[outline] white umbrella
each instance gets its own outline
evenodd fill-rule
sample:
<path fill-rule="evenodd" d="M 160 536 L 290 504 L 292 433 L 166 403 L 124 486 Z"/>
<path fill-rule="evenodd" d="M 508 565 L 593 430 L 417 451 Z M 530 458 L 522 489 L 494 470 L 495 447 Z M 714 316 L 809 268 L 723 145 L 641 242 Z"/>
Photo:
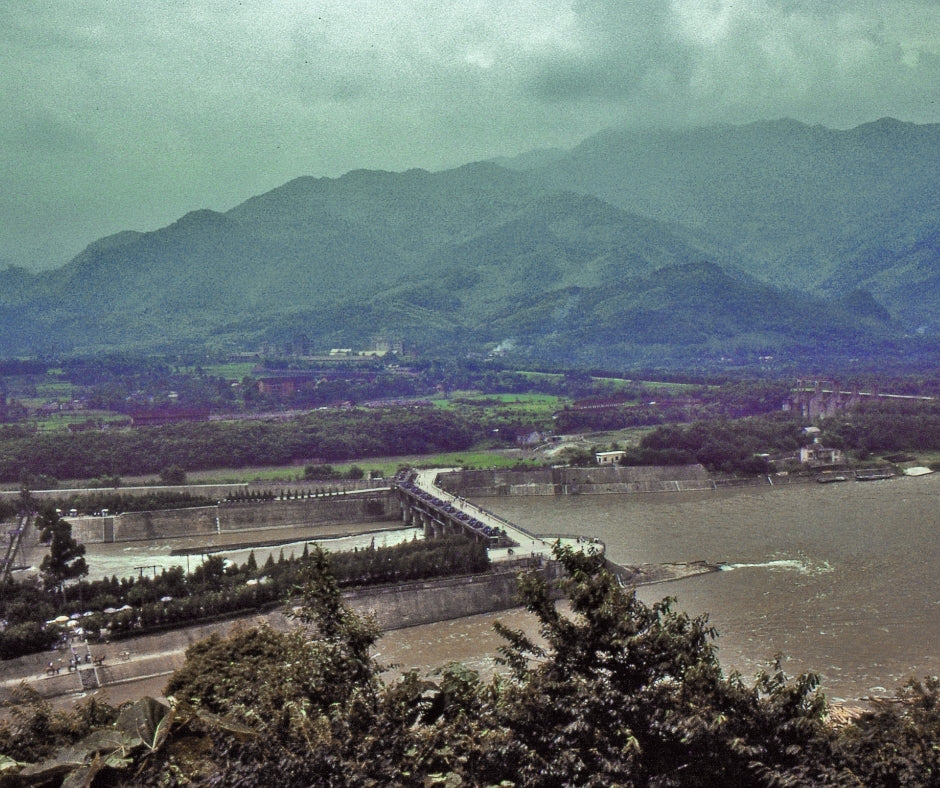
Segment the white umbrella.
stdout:
<path fill-rule="evenodd" d="M 70 620 L 68 616 L 64 615 L 59 615 L 61 616 L 57 616 L 54 620 L 55 623 L 63 624 L 69 621 Z"/>

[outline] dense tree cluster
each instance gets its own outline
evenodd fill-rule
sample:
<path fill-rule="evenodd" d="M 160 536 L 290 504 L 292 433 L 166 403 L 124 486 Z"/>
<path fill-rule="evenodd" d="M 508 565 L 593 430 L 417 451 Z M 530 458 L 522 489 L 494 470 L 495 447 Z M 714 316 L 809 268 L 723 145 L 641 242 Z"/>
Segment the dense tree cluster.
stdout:
<path fill-rule="evenodd" d="M 915 451 L 935 450 L 940 448 L 940 404 L 927 401 L 896 401 L 863 403 L 850 412 L 831 417 L 823 421 L 823 433 L 820 439 L 828 446 L 865 453 L 876 452 Z"/>
<path fill-rule="evenodd" d="M 40 574 L 46 591 L 57 590 L 62 593 L 64 603 L 66 592 L 66 582 L 85 576 L 88 571 L 84 556 L 86 549 L 84 545 L 77 542 L 72 535 L 71 524 L 59 516 L 58 512 L 50 507 L 46 507 L 36 518 L 35 526 L 40 532 L 40 541 L 49 544 L 49 551 L 40 564 Z"/>
<path fill-rule="evenodd" d="M 261 625 L 195 643 L 166 687 L 173 709 L 145 699 L 119 712 L 87 702 L 72 713 L 55 713 L 36 699 L 0 724 L 0 749 L 9 759 L 4 766 L 24 784 L 58 784 L 67 771 L 72 785 L 186 786 L 513 786 L 536 788 L 562 786 L 865 786 L 936 785 L 940 767 L 940 681 L 910 682 L 895 703 L 878 704 L 854 720 L 838 726 L 827 723 L 828 706 L 811 673 L 790 680 L 776 667 L 749 684 L 739 675 L 722 675 L 707 620 L 678 613 L 668 599 L 648 607 L 616 582 L 597 557 L 559 548 L 556 555 L 566 569 L 567 606 L 559 606 L 542 576 L 528 573 L 519 580 L 522 598 L 541 626 L 537 640 L 501 626 L 503 671 L 488 681 L 461 665 L 447 665 L 427 677 L 411 671 L 386 682 L 373 654 L 380 635 L 373 622 L 346 609 L 323 554 L 313 554 L 297 593 L 304 601 L 295 627 L 283 633 Z"/>
<path fill-rule="evenodd" d="M 737 381 L 711 386 L 698 385 L 679 388 L 663 385 L 635 383 L 616 392 L 615 397 L 608 401 L 595 397 L 567 407 L 555 414 L 556 429 L 560 432 L 597 431 L 684 422 L 741 418 L 778 411 L 787 398 L 789 386 L 781 382 L 753 381 Z"/>
<path fill-rule="evenodd" d="M 701 422 L 685 425 L 661 426 L 642 437 L 638 450 L 628 451 L 625 464 L 678 464 L 684 462 L 699 462 L 715 472 L 767 473 L 768 463 L 759 454 L 778 451 L 795 451 L 804 441 L 801 422 L 786 414 L 775 416 Z"/>
<path fill-rule="evenodd" d="M 397 454 L 420 454 L 467 449 L 486 432 L 484 426 L 457 414 L 440 410 L 393 408 L 380 410 L 362 409 L 316 412 L 287 421 L 253 422 L 203 422 L 111 431 L 68 434 L 41 434 L 0 440 L 0 481 L 18 481 L 23 473 L 46 474 L 62 479 L 86 478 L 108 474 L 137 475 L 155 474 L 172 465 L 191 470 L 264 464 L 281 465 L 313 457 L 329 461 Z"/>

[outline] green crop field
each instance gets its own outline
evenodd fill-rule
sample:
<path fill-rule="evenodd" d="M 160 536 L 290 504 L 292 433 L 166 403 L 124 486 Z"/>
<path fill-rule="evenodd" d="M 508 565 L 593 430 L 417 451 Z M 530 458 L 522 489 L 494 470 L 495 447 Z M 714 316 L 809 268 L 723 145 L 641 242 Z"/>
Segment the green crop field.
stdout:
<path fill-rule="evenodd" d="M 227 380 L 241 380 L 245 377 L 251 374 L 256 365 L 254 362 L 229 362 L 225 363 L 209 364 L 201 366 L 206 375 L 225 378 Z"/>
<path fill-rule="evenodd" d="M 355 465 L 362 468 L 367 475 L 376 470 L 385 478 L 393 477 L 402 467 L 426 467 L 503 468 L 516 466 L 522 462 L 519 458 L 495 451 L 480 450 L 417 456 L 404 456 L 380 458 L 370 458 L 342 463 L 332 463 L 331 467 L 342 475 Z M 304 468 L 296 465 L 265 467 L 218 469 L 187 474 L 187 482 L 197 484 L 235 484 L 257 482 L 302 483 L 304 476 Z M 538 468 L 539 463 L 531 461 L 524 462 Z M 125 479 L 125 484 L 133 484 L 135 480 Z M 342 479 L 336 481 L 337 487 L 342 485 Z M 148 480 L 140 479 L 135 481 L 143 482 Z"/>
<path fill-rule="evenodd" d="M 445 397 L 435 397 L 430 401 L 437 407 L 445 409 L 454 409 L 462 407 L 477 408 L 493 413 L 517 413 L 521 411 L 548 414 L 552 413 L 571 401 L 570 399 L 552 394 L 526 393 L 503 393 L 485 394 L 475 391 L 452 391 Z"/>

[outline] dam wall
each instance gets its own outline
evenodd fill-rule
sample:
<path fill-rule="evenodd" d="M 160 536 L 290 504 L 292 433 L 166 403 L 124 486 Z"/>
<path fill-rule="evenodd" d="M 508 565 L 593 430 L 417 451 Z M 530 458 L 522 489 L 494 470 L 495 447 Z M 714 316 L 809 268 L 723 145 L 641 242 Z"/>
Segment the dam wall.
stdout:
<path fill-rule="evenodd" d="M 450 492 L 465 498 L 510 495 L 564 495 L 629 493 L 713 489 L 715 484 L 707 470 L 700 464 L 675 466 L 627 466 L 607 465 L 582 468 L 562 466 L 545 469 L 521 470 L 474 470 L 449 472 L 440 474 L 440 485 Z"/>
<path fill-rule="evenodd" d="M 385 489 L 366 492 L 288 500 L 236 502 L 222 502 L 213 506 L 126 513 L 101 517 L 68 517 L 75 538 L 83 543 L 110 543 L 231 533 L 295 526 L 308 526 L 331 522 L 354 523 L 388 521 L 400 518 L 400 509 L 397 500 Z"/>

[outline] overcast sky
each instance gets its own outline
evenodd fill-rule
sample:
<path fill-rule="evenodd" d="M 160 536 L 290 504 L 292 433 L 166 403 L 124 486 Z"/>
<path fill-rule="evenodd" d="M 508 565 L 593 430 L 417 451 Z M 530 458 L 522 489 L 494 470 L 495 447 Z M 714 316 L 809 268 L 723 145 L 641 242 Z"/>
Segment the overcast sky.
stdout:
<path fill-rule="evenodd" d="M 0 5 L 0 179 L 0 261 L 46 267 L 60 265 L 96 238 L 124 229 L 153 230 L 196 208 L 223 210 L 299 175 L 337 176 L 353 168 L 438 169 L 541 147 L 568 147 L 607 126 L 732 123 L 786 117 L 843 129 L 887 115 L 914 122 L 940 122 L 940 0 L 462 0 L 280 0 L 161 0 L 154 2 L 115 0 L 33 0 Z"/>

